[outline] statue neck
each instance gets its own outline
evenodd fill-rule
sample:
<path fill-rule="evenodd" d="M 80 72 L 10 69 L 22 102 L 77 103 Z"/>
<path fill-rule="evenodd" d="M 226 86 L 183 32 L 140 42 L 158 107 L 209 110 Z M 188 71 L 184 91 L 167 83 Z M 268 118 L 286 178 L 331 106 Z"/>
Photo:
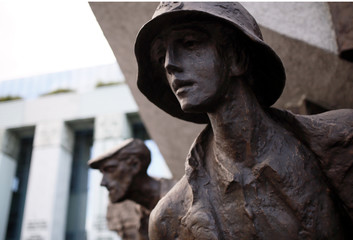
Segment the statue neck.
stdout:
<path fill-rule="evenodd" d="M 143 174 L 145 175 L 140 175 L 135 177 L 133 181 L 129 190 L 128 199 L 132 200 L 150 210 L 152 210 L 158 202 L 160 198 L 160 181 L 148 176 L 147 174 Z"/>
<path fill-rule="evenodd" d="M 227 161 L 232 163 L 236 162 L 244 164 L 249 167 L 256 163 L 256 157 L 259 156 L 264 149 L 257 143 L 262 142 L 266 142 L 267 137 L 271 134 L 271 128 L 272 122 L 260 105 L 252 91 L 249 88 L 240 78 L 232 81 L 224 98 L 214 112 L 208 114 L 213 132 L 214 136 L 213 151 L 218 160 L 222 162 Z"/>

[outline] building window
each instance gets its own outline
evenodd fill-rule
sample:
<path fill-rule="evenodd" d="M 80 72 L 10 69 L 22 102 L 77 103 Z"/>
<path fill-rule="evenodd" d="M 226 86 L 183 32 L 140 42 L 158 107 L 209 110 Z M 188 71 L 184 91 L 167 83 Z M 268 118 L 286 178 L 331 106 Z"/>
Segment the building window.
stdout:
<path fill-rule="evenodd" d="M 82 130 L 75 132 L 75 141 L 72 165 L 70 185 L 70 193 L 68 207 L 66 227 L 66 240 L 82 240 L 86 239 L 86 210 L 87 204 L 88 182 L 88 167 L 87 163 L 91 156 L 91 150 L 93 142 L 93 130 Z"/>
<path fill-rule="evenodd" d="M 141 119 L 138 113 L 129 113 L 128 115 L 127 113 L 128 122 L 129 122 L 132 133 L 132 137 L 135 138 L 141 139 L 142 140 L 146 140 L 150 139 L 150 137 L 146 129 L 143 124 Z"/>
<path fill-rule="evenodd" d="M 16 240 L 20 239 L 24 208 L 26 196 L 27 187 L 29 171 L 31 159 L 33 143 L 33 137 L 27 137 L 21 139 L 20 144 L 20 150 L 19 155 L 17 159 L 17 163 L 16 174 L 13 182 L 12 189 L 12 198 L 10 212 L 7 229 L 6 236 L 5 240 Z"/>

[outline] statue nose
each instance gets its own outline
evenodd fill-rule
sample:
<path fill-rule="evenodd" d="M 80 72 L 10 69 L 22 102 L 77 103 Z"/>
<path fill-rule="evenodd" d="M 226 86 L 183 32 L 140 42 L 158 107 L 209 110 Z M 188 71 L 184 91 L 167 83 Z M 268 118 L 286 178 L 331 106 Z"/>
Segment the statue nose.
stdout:
<path fill-rule="evenodd" d="M 172 74 L 176 72 L 181 72 L 182 70 L 179 60 L 178 56 L 176 53 L 174 48 L 172 47 L 168 47 L 166 51 L 164 66 L 168 74 Z"/>
<path fill-rule="evenodd" d="M 106 187 L 107 186 L 107 182 L 105 176 L 103 176 L 100 184 L 101 186 Z"/>

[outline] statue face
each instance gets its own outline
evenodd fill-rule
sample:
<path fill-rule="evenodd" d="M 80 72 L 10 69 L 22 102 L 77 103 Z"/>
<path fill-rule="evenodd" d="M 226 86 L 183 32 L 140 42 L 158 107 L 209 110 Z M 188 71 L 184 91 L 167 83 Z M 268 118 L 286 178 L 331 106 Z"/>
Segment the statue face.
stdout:
<path fill-rule="evenodd" d="M 109 192 L 109 197 L 112 203 L 119 202 L 125 200 L 126 195 L 132 181 L 134 175 L 131 171 L 131 168 L 126 160 L 122 160 L 115 156 L 111 158 L 104 161 L 100 167 L 100 171 L 102 172 L 103 176 L 101 183 L 101 187 L 102 186 L 106 187 Z"/>
<path fill-rule="evenodd" d="M 151 51 L 153 60 L 159 62 L 165 70 L 169 85 L 176 96 L 180 104 L 183 111 L 188 112 L 206 112 L 210 111 L 210 107 L 214 107 L 220 97 L 221 89 L 224 84 L 226 66 L 223 65 L 217 49 L 216 41 L 214 31 L 210 25 L 193 23 L 194 24 L 175 26 L 165 31 L 158 37 L 154 40 Z"/>

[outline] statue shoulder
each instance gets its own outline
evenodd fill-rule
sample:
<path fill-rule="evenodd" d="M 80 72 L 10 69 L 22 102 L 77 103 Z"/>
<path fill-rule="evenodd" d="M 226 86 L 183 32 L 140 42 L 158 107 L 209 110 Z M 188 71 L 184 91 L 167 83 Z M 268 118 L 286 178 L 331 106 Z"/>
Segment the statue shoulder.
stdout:
<path fill-rule="evenodd" d="M 342 148 L 342 149 L 353 146 L 353 109 L 346 109 L 334 110 L 314 115 L 301 115 L 293 114 L 287 111 L 275 109 L 271 109 L 270 111 L 271 116 L 275 121 L 294 134 L 297 138 L 308 146 L 320 157 L 326 157 L 327 152 L 333 149 Z"/>
<path fill-rule="evenodd" d="M 353 145 L 353 109 L 341 109 L 325 112 L 320 114 L 314 115 L 305 116 L 297 115 L 295 117 L 301 129 L 302 137 L 310 148 L 319 156 L 323 158 L 327 158 L 327 154 L 339 151 L 340 152 L 345 151 L 348 149 L 352 149 Z M 348 154 L 351 160 L 351 155 L 350 150 Z"/>
<path fill-rule="evenodd" d="M 151 213 L 149 223 L 149 236 L 151 240 L 164 239 L 176 239 L 178 235 L 179 231 L 181 218 L 184 216 L 191 204 L 192 198 L 192 194 L 191 189 L 189 185 L 185 176 L 183 176 L 176 184 L 158 203 L 154 209 Z"/>
<path fill-rule="evenodd" d="M 160 194 L 161 198 L 165 196 L 173 187 L 178 181 L 173 179 L 165 179 L 163 178 L 159 180 L 160 184 Z"/>
<path fill-rule="evenodd" d="M 330 111 L 314 115 L 298 115 L 284 111 L 272 109 L 272 117 L 292 132 L 296 137 L 313 151 L 317 157 L 321 169 L 327 178 L 335 193 L 339 197 L 343 207 L 353 221 L 353 190 L 352 186 L 353 180 L 353 109 L 343 109 Z"/>

